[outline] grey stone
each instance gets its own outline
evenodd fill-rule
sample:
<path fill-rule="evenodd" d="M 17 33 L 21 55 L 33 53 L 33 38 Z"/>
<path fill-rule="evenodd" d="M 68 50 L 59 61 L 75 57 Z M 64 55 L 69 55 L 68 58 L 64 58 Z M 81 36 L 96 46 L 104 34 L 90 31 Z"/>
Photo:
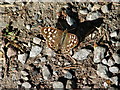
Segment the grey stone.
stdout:
<path fill-rule="evenodd" d="M 14 56 L 17 54 L 17 51 L 12 48 L 8 48 L 7 53 L 8 58 L 9 57 Z"/>
<path fill-rule="evenodd" d="M 87 15 L 86 20 L 94 20 L 100 18 L 101 14 L 100 12 L 96 11 L 97 12 L 92 12 L 88 14 Z"/>
<path fill-rule="evenodd" d="M 26 88 L 31 88 L 31 84 L 29 82 L 25 82 L 21 85 Z"/>
<path fill-rule="evenodd" d="M 68 71 L 64 70 L 64 78 L 71 79 L 72 79 L 72 74 Z"/>
<path fill-rule="evenodd" d="M 105 13 L 109 13 L 108 6 L 107 5 L 103 5 L 101 8 L 102 12 Z"/>
<path fill-rule="evenodd" d="M 112 56 L 115 61 L 115 63 L 120 64 L 120 58 L 117 53 L 114 53 Z"/>
<path fill-rule="evenodd" d="M 47 66 L 44 65 L 42 68 L 42 74 L 44 79 L 47 80 L 49 79 L 51 75 L 49 70 Z"/>
<path fill-rule="evenodd" d="M 28 77 L 21 76 L 21 80 L 22 79 L 26 81 L 29 80 Z"/>
<path fill-rule="evenodd" d="M 39 59 L 42 61 L 40 62 L 44 62 L 48 60 L 44 57 L 40 57 Z"/>
<path fill-rule="evenodd" d="M 77 60 L 82 60 L 87 59 L 87 57 L 91 52 L 91 50 L 85 49 L 81 49 L 77 52 L 75 52 L 75 53 L 72 57 L 76 59 Z"/>
<path fill-rule="evenodd" d="M 38 46 L 32 46 L 32 48 L 30 52 L 30 57 L 34 57 L 38 55 L 38 53 L 39 55 L 42 50 L 42 48 Z"/>
<path fill-rule="evenodd" d="M 33 41 L 35 44 L 40 44 L 41 41 L 42 40 L 36 37 L 35 38 L 34 36 Z"/>
<path fill-rule="evenodd" d="M 75 22 L 76 21 L 67 15 L 66 18 L 67 23 L 71 26 L 71 24 L 72 26 Z"/>
<path fill-rule="evenodd" d="M 28 54 L 24 53 L 25 54 L 19 54 L 18 56 L 18 60 L 23 64 L 25 64 Z"/>
<path fill-rule="evenodd" d="M 112 66 L 114 67 L 109 67 L 109 71 L 113 73 L 118 73 L 119 69 L 118 67 Z"/>
<path fill-rule="evenodd" d="M 107 65 L 108 63 L 106 59 L 103 59 L 102 62 L 103 64 Z"/>
<path fill-rule="evenodd" d="M 99 47 L 95 47 L 94 50 L 94 58 L 93 59 L 94 63 L 98 63 L 101 62 L 102 59 L 104 59 L 104 54 L 106 50 L 105 48 L 101 47 L 97 46 Z"/>
<path fill-rule="evenodd" d="M 108 75 L 107 77 L 108 68 L 105 66 L 101 64 L 98 64 L 97 67 L 97 72 L 98 76 L 103 77 L 101 78 L 109 79 Z"/>
<path fill-rule="evenodd" d="M 54 90 L 59 90 L 57 89 L 61 90 L 64 90 L 64 86 L 62 82 L 56 81 L 55 82 L 54 80 L 53 85 Z"/>

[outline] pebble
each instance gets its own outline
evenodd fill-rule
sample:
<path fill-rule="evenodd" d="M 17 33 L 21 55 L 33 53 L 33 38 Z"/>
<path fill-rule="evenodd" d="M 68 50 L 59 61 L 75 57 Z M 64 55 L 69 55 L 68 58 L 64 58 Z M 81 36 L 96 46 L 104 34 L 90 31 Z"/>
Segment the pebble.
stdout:
<path fill-rule="evenodd" d="M 107 5 L 103 5 L 101 8 L 102 12 L 105 13 L 109 13 L 108 6 Z"/>
<path fill-rule="evenodd" d="M 103 59 L 102 62 L 103 64 L 107 65 L 108 63 L 106 59 Z"/>
<path fill-rule="evenodd" d="M 93 11 L 99 10 L 101 6 L 99 4 L 95 4 L 91 9 Z"/>
<path fill-rule="evenodd" d="M 40 62 L 44 62 L 48 60 L 44 57 L 40 57 L 39 59 L 42 61 Z"/>
<path fill-rule="evenodd" d="M 31 88 L 31 84 L 27 82 L 25 82 L 21 85 L 26 88 Z"/>
<path fill-rule="evenodd" d="M 105 81 L 104 84 L 103 84 L 105 88 L 109 88 L 107 87 L 109 86 Z"/>
<path fill-rule="evenodd" d="M 98 64 L 97 67 L 97 74 L 101 77 L 107 79 L 109 79 L 107 75 L 108 69 L 107 67 L 101 64 Z"/>
<path fill-rule="evenodd" d="M 32 48 L 30 52 L 30 57 L 34 57 L 38 55 L 38 53 L 39 55 L 42 50 L 42 48 L 38 46 L 32 46 Z"/>
<path fill-rule="evenodd" d="M 84 15 L 88 14 L 88 10 L 86 9 L 84 10 L 80 10 L 79 12 Z"/>
<path fill-rule="evenodd" d="M 11 48 L 8 48 L 7 52 L 7 56 L 10 58 L 12 56 L 13 56 L 17 55 L 17 51 Z"/>
<path fill-rule="evenodd" d="M 35 38 L 34 36 L 33 41 L 35 44 L 40 44 L 41 41 L 42 40 L 36 37 Z"/>
<path fill-rule="evenodd" d="M 119 69 L 118 67 L 112 66 L 114 67 L 109 67 L 109 71 L 113 73 L 118 73 Z"/>
<path fill-rule="evenodd" d="M 30 75 L 25 71 L 21 71 L 21 74 L 25 76 Z"/>
<path fill-rule="evenodd" d="M 22 79 L 26 81 L 29 80 L 28 77 L 21 76 L 21 80 Z"/>
<path fill-rule="evenodd" d="M 54 80 L 53 85 L 54 90 L 59 90 L 57 89 L 61 90 L 64 90 L 64 86 L 62 82 L 56 81 L 55 82 Z"/>
<path fill-rule="evenodd" d="M 67 80 L 66 87 L 67 90 L 71 89 L 72 87 L 71 86 L 72 84 L 71 80 Z"/>
<path fill-rule="evenodd" d="M 67 15 L 66 18 L 67 23 L 71 26 L 75 23 L 75 20 L 70 17 Z"/>
<path fill-rule="evenodd" d="M 26 25 L 26 29 L 29 29 L 27 30 L 31 29 L 31 27 L 28 23 L 28 25 Z"/>
<path fill-rule="evenodd" d="M 88 14 L 87 15 L 86 20 L 93 20 L 98 19 L 101 15 L 101 13 L 97 11 L 96 12 L 92 12 Z"/>
<path fill-rule="evenodd" d="M 47 66 L 44 65 L 42 68 L 42 74 L 44 79 L 47 80 L 50 78 L 51 74 Z"/>
<path fill-rule="evenodd" d="M 94 63 L 98 63 L 102 61 L 101 60 L 104 58 L 104 54 L 106 50 L 105 48 L 101 47 L 97 46 L 99 47 L 95 47 L 94 50 L 94 58 L 93 59 Z"/>
<path fill-rule="evenodd" d="M 85 49 L 81 49 L 77 52 L 75 52 L 75 53 L 72 57 L 76 59 L 77 60 L 82 60 L 87 59 L 87 57 L 91 52 L 91 50 Z"/>
<path fill-rule="evenodd" d="M 118 77 L 116 76 L 112 77 L 110 79 L 114 84 L 118 86 Z"/>
<path fill-rule="evenodd" d="M 116 64 L 120 64 L 120 58 L 117 53 L 113 53 L 113 55 L 112 56 L 115 61 Z"/>
<path fill-rule="evenodd" d="M 44 51 L 45 49 L 45 52 L 44 53 L 50 57 L 54 56 L 53 57 L 55 56 L 55 52 L 51 49 L 49 47 L 45 47 Z"/>
<path fill-rule="evenodd" d="M 25 54 L 19 54 L 18 56 L 18 60 L 23 64 L 25 64 L 28 54 L 24 53 Z"/>
<path fill-rule="evenodd" d="M 72 79 L 72 75 L 69 71 L 63 70 L 64 76 L 64 78 L 71 79 Z"/>
<path fill-rule="evenodd" d="M 111 66 L 115 64 L 115 62 L 111 59 L 109 59 L 108 62 L 108 64 L 106 65 Z"/>
<path fill-rule="evenodd" d="M 115 32 L 110 33 L 110 36 L 113 37 L 117 37 L 118 36 L 117 31 L 113 31 Z"/>

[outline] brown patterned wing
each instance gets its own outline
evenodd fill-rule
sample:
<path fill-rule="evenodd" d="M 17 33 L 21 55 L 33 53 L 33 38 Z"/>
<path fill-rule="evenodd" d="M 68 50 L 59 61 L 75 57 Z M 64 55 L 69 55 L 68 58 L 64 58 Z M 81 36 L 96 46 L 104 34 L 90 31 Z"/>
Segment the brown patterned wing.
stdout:
<path fill-rule="evenodd" d="M 68 52 L 72 49 L 76 46 L 77 46 L 78 42 L 78 39 L 76 35 L 70 33 L 66 33 L 66 36 L 63 43 L 61 50 L 62 53 L 70 53 Z"/>
<path fill-rule="evenodd" d="M 62 34 L 64 32 L 55 28 L 49 27 L 45 27 L 41 29 L 40 32 L 46 40 L 47 42 L 48 47 L 56 51 L 58 51 L 60 42 L 61 42 Z"/>

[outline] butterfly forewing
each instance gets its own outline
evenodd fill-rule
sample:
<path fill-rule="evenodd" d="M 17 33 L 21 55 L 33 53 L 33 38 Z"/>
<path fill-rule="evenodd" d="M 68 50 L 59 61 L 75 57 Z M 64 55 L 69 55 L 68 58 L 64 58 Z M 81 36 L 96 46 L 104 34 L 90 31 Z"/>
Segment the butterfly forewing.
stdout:
<path fill-rule="evenodd" d="M 67 33 L 65 39 L 64 38 L 64 43 L 63 43 L 61 51 L 65 53 L 67 53 L 73 48 L 76 46 L 77 46 L 78 42 L 78 39 L 76 35 L 69 33 Z"/>
<path fill-rule="evenodd" d="M 45 27 L 40 30 L 40 31 L 43 36 L 46 40 L 49 47 L 54 50 L 57 51 L 59 48 L 59 46 L 61 39 L 63 31 L 59 30 L 55 28 L 49 27 Z"/>

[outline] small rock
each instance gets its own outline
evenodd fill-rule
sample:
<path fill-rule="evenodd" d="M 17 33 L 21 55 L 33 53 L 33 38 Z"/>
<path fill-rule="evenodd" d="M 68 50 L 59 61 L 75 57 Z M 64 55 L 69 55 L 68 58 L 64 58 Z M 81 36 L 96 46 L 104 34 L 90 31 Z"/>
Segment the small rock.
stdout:
<path fill-rule="evenodd" d="M 115 63 L 120 64 L 120 58 L 117 53 L 114 53 L 112 56 L 115 61 Z"/>
<path fill-rule="evenodd" d="M 12 48 L 8 48 L 7 53 L 8 58 L 9 57 L 14 56 L 17 54 L 17 51 Z"/>
<path fill-rule="evenodd" d="M 50 48 L 49 47 L 45 47 L 44 51 L 45 49 L 45 52 L 44 53 L 50 57 L 54 56 L 53 57 L 55 56 L 55 52 Z"/>
<path fill-rule="evenodd" d="M 105 48 L 101 47 L 97 46 L 99 47 L 95 47 L 94 50 L 94 58 L 93 59 L 94 63 L 98 63 L 102 61 L 101 60 L 104 58 L 104 54 L 106 50 Z"/>
<path fill-rule="evenodd" d="M 47 80 L 49 79 L 51 75 L 49 70 L 47 66 L 43 66 L 42 69 L 42 74 L 44 79 Z"/>
<path fill-rule="evenodd" d="M 109 13 L 108 6 L 107 5 L 103 5 L 101 8 L 102 12 L 105 13 Z"/>
<path fill-rule="evenodd" d="M 26 25 L 26 29 L 29 29 L 27 30 L 31 29 L 31 27 L 28 23 L 28 25 Z"/>
<path fill-rule="evenodd" d="M 25 76 L 30 75 L 25 71 L 21 71 L 21 74 Z"/>
<path fill-rule="evenodd" d="M 95 4 L 92 8 L 91 10 L 94 11 L 99 10 L 101 6 L 99 4 Z"/>
<path fill-rule="evenodd" d="M 91 50 L 85 49 L 81 49 L 77 52 L 75 52 L 75 53 L 72 57 L 76 59 L 77 60 L 82 60 L 87 59 L 87 57 L 91 52 Z"/>
<path fill-rule="evenodd" d="M 104 84 L 103 84 L 105 88 L 109 88 L 107 87 L 109 86 L 105 81 Z"/>
<path fill-rule="evenodd" d="M 76 22 L 76 21 L 67 15 L 66 18 L 67 23 L 71 26 Z"/>
<path fill-rule="evenodd" d="M 118 77 L 116 75 L 115 77 L 111 77 L 110 79 L 117 87 L 118 85 Z"/>
<path fill-rule="evenodd" d="M 22 79 L 26 81 L 29 80 L 28 77 L 21 76 L 21 80 Z"/>
<path fill-rule="evenodd" d="M 31 84 L 27 82 L 25 82 L 21 85 L 26 88 L 31 88 Z"/>
<path fill-rule="evenodd" d="M 112 66 L 114 67 L 109 67 L 109 71 L 113 73 L 118 73 L 119 69 L 118 67 Z"/>
<path fill-rule="evenodd" d="M 80 10 L 79 12 L 84 15 L 88 14 L 88 10 L 86 9 L 84 10 Z"/>
<path fill-rule="evenodd" d="M 17 84 L 19 85 L 23 84 L 19 81 L 17 81 Z"/>
<path fill-rule="evenodd" d="M 63 70 L 64 74 L 64 78 L 71 79 L 72 79 L 72 75 L 69 71 Z"/>
<path fill-rule="evenodd" d="M 108 69 L 107 67 L 101 64 L 98 64 L 97 67 L 97 74 L 101 77 L 107 79 L 109 79 L 107 75 Z"/>
<path fill-rule="evenodd" d="M 42 61 L 40 62 L 44 62 L 48 60 L 44 57 L 40 57 L 39 59 Z"/>
<path fill-rule="evenodd" d="M 92 6 L 89 2 L 89 6 L 88 4 L 87 8 L 90 12 L 92 8 Z"/>
<path fill-rule="evenodd" d="M 25 54 L 19 54 L 18 56 L 18 60 L 23 64 L 25 64 L 28 54 L 24 53 Z"/>
<path fill-rule="evenodd" d="M 92 12 L 88 14 L 87 15 L 86 20 L 93 20 L 98 19 L 101 15 L 101 13 L 97 11 L 96 12 Z"/>
<path fill-rule="evenodd" d="M 42 50 L 42 48 L 38 46 L 32 46 L 32 48 L 30 52 L 30 57 L 34 57 L 38 55 L 38 53 L 39 55 Z"/>
<path fill-rule="evenodd" d="M 117 37 L 118 36 L 117 31 L 113 31 L 115 32 L 110 33 L 110 36 L 113 37 Z"/>
<path fill-rule="evenodd" d="M 53 81 L 53 86 L 54 90 L 59 90 L 57 89 L 61 90 L 64 90 L 64 86 L 62 82 L 56 81 L 54 83 Z"/>
<path fill-rule="evenodd" d="M 108 62 L 108 64 L 106 65 L 111 66 L 115 64 L 115 62 L 111 59 L 109 59 Z"/>
<path fill-rule="evenodd" d="M 72 87 L 71 88 L 72 83 L 71 80 L 67 80 L 66 89 L 71 89 Z"/>
<path fill-rule="evenodd" d="M 41 41 L 42 40 L 36 37 L 35 38 L 34 36 L 33 41 L 35 44 L 40 44 Z"/>
<path fill-rule="evenodd" d="M 108 63 L 106 59 L 103 59 L 102 62 L 103 64 L 107 65 Z"/>

